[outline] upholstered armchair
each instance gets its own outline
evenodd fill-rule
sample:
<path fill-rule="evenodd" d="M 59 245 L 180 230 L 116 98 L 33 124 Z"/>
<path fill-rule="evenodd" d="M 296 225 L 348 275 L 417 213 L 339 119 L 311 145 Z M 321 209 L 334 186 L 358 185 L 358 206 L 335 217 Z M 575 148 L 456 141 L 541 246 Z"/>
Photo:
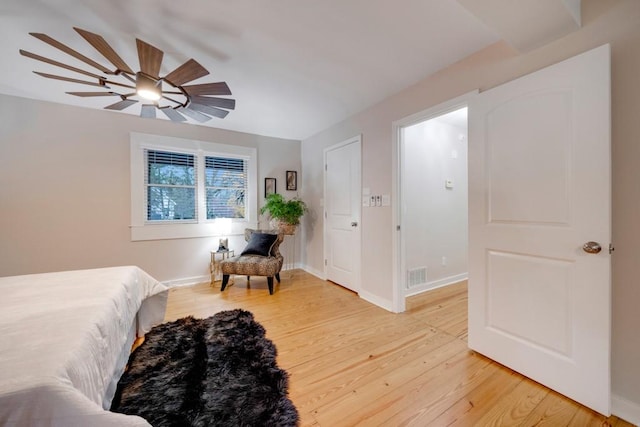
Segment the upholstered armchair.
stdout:
<path fill-rule="evenodd" d="M 284 259 L 279 250 L 279 246 L 282 242 L 285 235 L 276 230 L 263 230 L 245 229 L 245 239 L 248 243 L 241 255 L 221 261 L 220 268 L 223 276 L 222 279 L 221 291 L 224 291 L 227 285 L 231 274 L 238 275 L 246 275 L 249 282 L 251 276 L 266 276 L 268 285 L 269 293 L 273 295 L 273 278 L 280 282 L 280 274 Z"/>

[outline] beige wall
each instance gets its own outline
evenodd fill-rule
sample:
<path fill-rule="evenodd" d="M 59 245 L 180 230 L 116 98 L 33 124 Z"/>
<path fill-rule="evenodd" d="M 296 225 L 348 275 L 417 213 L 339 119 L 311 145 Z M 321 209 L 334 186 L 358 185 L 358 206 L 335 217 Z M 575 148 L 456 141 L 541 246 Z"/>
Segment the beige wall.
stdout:
<path fill-rule="evenodd" d="M 372 194 L 392 193 L 392 122 L 426 109 L 475 89 L 485 90 L 606 43 L 612 45 L 612 126 L 613 172 L 613 233 L 616 249 L 613 261 L 613 393 L 629 401 L 636 411 L 640 409 L 640 336 L 637 331 L 640 324 L 640 287 L 638 283 L 640 260 L 636 246 L 640 239 L 640 124 L 640 0 L 583 0 L 583 26 L 580 30 L 544 47 L 525 54 L 518 54 L 503 43 L 497 43 L 429 77 L 377 105 L 302 142 L 304 197 L 310 203 L 314 220 L 305 223 L 306 248 L 304 261 L 310 271 L 323 272 L 322 208 L 320 204 L 322 196 L 322 153 L 324 148 L 358 134 L 362 134 L 363 187 L 369 187 Z M 364 292 L 391 305 L 392 293 L 392 208 L 363 209 L 362 224 L 362 288 Z"/>
<path fill-rule="evenodd" d="M 133 115 L 74 107 L 0 95 L 0 276 L 118 265 L 138 265 L 160 280 L 166 281 L 201 277 L 208 274 L 209 250 L 218 246 L 218 237 L 130 242 L 130 131 L 252 147 L 258 150 L 259 207 L 262 203 L 264 176 L 276 177 L 282 191 L 286 170 L 300 170 L 300 142 L 259 136 L 161 120 L 142 119 Z M 231 248 L 243 244 L 244 240 L 238 236 L 230 241 Z"/>

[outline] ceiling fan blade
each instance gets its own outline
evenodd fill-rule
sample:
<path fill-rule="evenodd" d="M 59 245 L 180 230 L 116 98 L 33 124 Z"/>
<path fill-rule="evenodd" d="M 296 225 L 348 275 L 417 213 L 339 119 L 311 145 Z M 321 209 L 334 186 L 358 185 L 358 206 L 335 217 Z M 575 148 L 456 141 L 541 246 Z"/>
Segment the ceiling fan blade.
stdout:
<path fill-rule="evenodd" d="M 133 104 L 137 103 L 139 101 L 133 100 L 125 99 L 118 102 L 105 107 L 104 106 L 105 109 L 116 110 L 122 110 Z"/>
<path fill-rule="evenodd" d="M 68 65 L 59 62 L 27 51 L 20 49 L 19 51 L 21 55 L 53 65 L 59 67 L 82 74 L 98 79 L 98 80 L 105 79 L 105 77 Z"/>
<path fill-rule="evenodd" d="M 180 86 L 183 84 L 204 76 L 208 75 L 209 73 L 205 68 L 196 61 L 192 59 L 190 59 L 179 67 L 174 70 L 163 78 L 174 86 Z"/>
<path fill-rule="evenodd" d="M 88 85 L 109 88 L 103 84 L 81 80 L 64 77 L 40 72 L 34 71 L 34 73 L 46 78 L 54 79 L 59 80 Z"/>
<path fill-rule="evenodd" d="M 141 112 L 140 117 L 145 118 L 156 118 L 156 106 L 152 104 L 143 104 L 141 107 Z"/>
<path fill-rule="evenodd" d="M 112 85 L 127 88 L 136 90 L 135 89 L 137 88 L 134 86 L 125 84 L 114 81 L 104 80 L 104 83 Z"/>
<path fill-rule="evenodd" d="M 77 32 L 110 62 L 119 70 L 131 74 L 135 74 L 122 59 L 103 38 L 102 36 L 74 27 L 74 30 Z"/>
<path fill-rule="evenodd" d="M 183 122 L 187 119 L 181 114 L 174 109 L 168 106 L 167 107 L 163 107 L 159 108 L 171 121 L 179 122 Z"/>
<path fill-rule="evenodd" d="M 183 102 L 179 101 L 169 97 L 163 95 L 162 98 L 163 99 L 164 99 L 178 105 L 183 105 Z M 167 92 L 162 92 L 165 93 Z"/>
<path fill-rule="evenodd" d="M 198 104 L 193 102 L 189 104 L 188 109 L 196 110 L 196 111 L 220 118 L 225 118 L 230 111 L 219 109 L 219 108 Z"/>
<path fill-rule="evenodd" d="M 212 118 L 208 116 L 192 109 L 191 108 L 179 107 L 176 111 L 189 117 L 197 121 L 202 123 L 207 121 L 211 119 Z"/>
<path fill-rule="evenodd" d="M 140 66 L 140 70 L 144 73 L 156 79 L 159 79 L 159 73 L 164 53 L 160 50 L 149 44 L 139 39 L 136 39 L 137 48 Z"/>
<path fill-rule="evenodd" d="M 115 74 L 114 72 L 101 65 L 87 57 L 74 50 L 63 44 L 42 33 L 28 33 L 32 36 L 58 49 L 103 72 L 107 74 Z"/>
<path fill-rule="evenodd" d="M 192 96 L 203 95 L 230 95 L 232 94 L 226 82 L 218 82 L 214 83 L 210 83 L 200 84 L 195 85 L 183 86 L 183 88 L 188 94 Z"/>
<path fill-rule="evenodd" d="M 213 97 L 193 96 L 191 100 L 195 103 L 203 105 L 218 107 L 228 109 L 235 109 L 235 100 L 233 99 L 221 98 Z"/>
<path fill-rule="evenodd" d="M 136 85 L 136 79 L 128 74 L 126 73 L 120 73 L 120 76 L 124 77 L 126 79 L 130 82 Z"/>
<path fill-rule="evenodd" d="M 68 94 L 81 97 L 90 97 L 109 96 L 120 96 L 120 95 L 114 92 L 108 91 L 110 92 L 65 92 Z"/>

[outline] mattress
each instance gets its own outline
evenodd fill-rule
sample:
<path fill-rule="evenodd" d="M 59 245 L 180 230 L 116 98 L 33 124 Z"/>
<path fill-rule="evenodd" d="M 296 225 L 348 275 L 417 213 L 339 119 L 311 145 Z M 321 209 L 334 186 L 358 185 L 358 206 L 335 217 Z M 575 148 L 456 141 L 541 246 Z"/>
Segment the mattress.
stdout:
<path fill-rule="evenodd" d="M 0 426 L 150 426 L 143 418 L 113 413 L 108 411 L 118 378 L 122 374 L 133 337 L 142 335 L 163 320 L 168 292 L 166 287 L 139 268 L 130 266 L 7 277 L 0 278 Z"/>

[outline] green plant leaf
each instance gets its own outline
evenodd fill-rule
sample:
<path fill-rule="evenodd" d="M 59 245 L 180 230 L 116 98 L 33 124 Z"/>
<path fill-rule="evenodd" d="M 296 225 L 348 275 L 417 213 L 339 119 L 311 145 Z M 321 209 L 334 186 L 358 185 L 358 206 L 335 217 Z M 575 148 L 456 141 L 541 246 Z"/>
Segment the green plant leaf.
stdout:
<path fill-rule="evenodd" d="M 280 194 L 275 193 L 267 196 L 265 200 L 265 205 L 259 210 L 263 214 L 267 213 L 271 218 L 276 219 L 289 224 L 295 225 L 299 224 L 301 218 L 307 210 L 305 202 L 297 198 L 287 200 Z"/>

